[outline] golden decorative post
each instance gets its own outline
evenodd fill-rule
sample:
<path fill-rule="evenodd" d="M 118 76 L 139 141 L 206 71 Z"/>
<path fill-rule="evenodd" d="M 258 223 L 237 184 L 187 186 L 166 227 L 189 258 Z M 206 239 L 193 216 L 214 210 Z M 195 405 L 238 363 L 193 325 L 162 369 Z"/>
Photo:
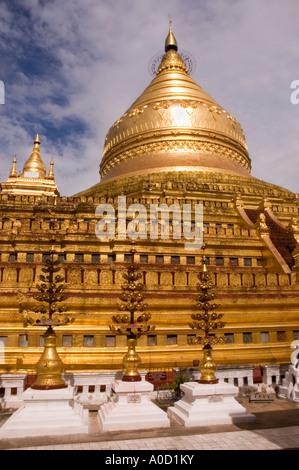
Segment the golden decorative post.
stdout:
<path fill-rule="evenodd" d="M 199 366 L 199 370 L 202 373 L 198 383 L 211 384 L 219 383 L 215 375 L 217 368 L 212 356 L 212 345 L 214 344 L 225 343 L 225 337 L 210 336 L 210 332 L 216 329 L 225 327 L 225 323 L 219 320 L 222 318 L 223 314 L 216 314 L 214 311 L 220 306 L 210 302 L 214 300 L 216 296 L 215 292 L 210 292 L 210 289 L 213 288 L 213 283 L 207 269 L 204 258 L 203 265 L 203 272 L 198 275 L 199 281 L 200 281 L 197 286 L 199 293 L 196 297 L 196 304 L 195 308 L 202 310 L 204 313 L 197 313 L 190 316 L 194 321 L 188 325 L 193 329 L 204 330 L 204 336 L 199 336 L 189 341 L 189 344 L 204 344 L 203 349 L 204 357 Z"/>
<path fill-rule="evenodd" d="M 62 374 L 64 367 L 63 363 L 58 354 L 56 348 L 56 335 L 54 331 L 50 325 L 46 331 L 44 335 L 44 351 L 37 364 L 36 365 L 36 370 L 38 378 L 31 388 L 36 389 L 42 389 L 46 390 L 53 389 L 63 388 L 67 387 L 67 385 L 62 378 Z"/>
<path fill-rule="evenodd" d="M 44 352 L 36 365 L 37 379 L 31 388 L 42 390 L 58 389 L 68 387 L 62 378 L 62 374 L 64 366 L 62 361 L 59 356 L 56 349 L 56 335 L 52 326 L 58 326 L 65 325 L 75 320 L 66 318 L 61 321 L 53 318 L 54 315 L 61 314 L 66 311 L 65 305 L 58 306 L 57 304 L 67 299 L 61 292 L 65 287 L 64 283 L 64 278 L 57 274 L 60 269 L 57 265 L 58 261 L 54 261 L 54 253 L 52 250 L 50 254 L 50 259 L 46 261 L 46 267 L 41 270 L 46 275 L 40 275 L 40 279 L 41 283 L 36 286 L 40 293 L 33 298 L 40 303 L 31 309 L 38 315 L 47 313 L 48 317 L 44 316 L 36 320 L 29 318 L 27 321 L 35 326 L 45 326 L 47 329 L 44 335 Z"/>
<path fill-rule="evenodd" d="M 151 319 L 151 315 L 143 311 L 148 307 L 144 302 L 144 296 L 142 292 L 144 288 L 144 284 L 140 282 L 142 276 L 139 271 L 139 267 L 131 263 L 128 270 L 123 276 L 126 281 L 122 286 L 123 293 L 120 298 L 122 302 L 119 306 L 119 310 L 129 312 L 126 314 L 117 314 L 112 317 L 113 322 L 118 325 L 111 325 L 110 328 L 114 333 L 119 334 L 127 335 L 127 345 L 128 349 L 126 354 L 123 359 L 124 373 L 122 381 L 130 382 L 141 381 L 141 377 L 138 370 L 141 360 L 136 351 L 137 339 L 143 334 L 147 334 L 155 329 L 155 326 L 151 326 L 146 323 Z M 138 314 L 137 318 L 134 317 Z"/>

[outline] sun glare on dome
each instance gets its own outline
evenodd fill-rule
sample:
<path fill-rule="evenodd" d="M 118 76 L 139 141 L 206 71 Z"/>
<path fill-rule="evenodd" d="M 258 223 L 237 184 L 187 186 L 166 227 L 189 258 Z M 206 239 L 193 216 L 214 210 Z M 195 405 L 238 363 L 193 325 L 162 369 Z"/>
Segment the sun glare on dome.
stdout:
<path fill-rule="evenodd" d="M 174 121 L 175 121 L 174 124 L 182 126 L 183 125 L 190 125 L 190 115 L 192 111 L 192 107 L 184 108 L 180 107 L 182 106 L 172 106 L 170 110 L 172 116 Z"/>

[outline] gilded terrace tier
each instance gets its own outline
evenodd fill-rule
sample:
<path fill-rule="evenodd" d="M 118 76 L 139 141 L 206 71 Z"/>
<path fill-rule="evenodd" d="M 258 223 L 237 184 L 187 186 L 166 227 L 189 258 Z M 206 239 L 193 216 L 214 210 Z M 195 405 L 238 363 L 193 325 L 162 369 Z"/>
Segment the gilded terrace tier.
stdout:
<path fill-rule="evenodd" d="M 284 189 L 252 179 L 249 187 L 233 177 L 219 179 L 211 175 L 198 179 L 190 173 L 188 177 L 176 179 L 174 173 L 128 179 L 123 181 L 123 191 L 127 196 L 127 204 L 140 203 L 147 207 L 154 202 L 203 204 L 205 251 L 208 269 L 215 283 L 220 313 L 224 315 L 226 324 L 223 333 L 227 342 L 215 346 L 213 356 L 217 364 L 258 364 L 285 363 L 289 361 L 290 344 L 299 334 L 297 317 L 298 301 L 299 252 L 294 240 L 298 239 L 298 203 L 295 195 Z M 120 370 L 126 348 L 126 339 L 110 332 L 111 317 L 116 314 L 124 272 L 131 261 L 131 240 L 100 240 L 94 235 L 98 219 L 95 215 L 96 206 L 105 202 L 117 207 L 117 196 L 111 192 L 120 190 L 106 183 L 97 196 L 58 197 L 14 196 L 0 195 L 2 218 L 0 237 L 0 336 L 4 348 L 1 360 L 1 372 L 25 371 L 33 372 L 42 350 L 42 329 L 28 324 L 29 305 L 37 291 L 36 286 L 43 264 L 51 248 L 55 251 L 62 267 L 62 274 L 66 277 L 68 314 L 76 319 L 72 325 L 62 326 L 56 331 L 58 352 L 68 371 Z M 196 292 L 197 276 L 202 267 L 202 250 L 185 251 L 183 240 L 173 240 L 135 240 L 135 260 L 140 266 L 146 291 L 148 310 L 156 327 L 153 334 L 139 338 L 137 350 L 145 369 L 192 366 L 194 360 L 201 359 L 201 350 L 195 345 L 191 347 L 188 343 L 193 334 L 188 325 L 193 311 Z M 283 251 L 280 244 L 287 241 L 292 253 Z"/>

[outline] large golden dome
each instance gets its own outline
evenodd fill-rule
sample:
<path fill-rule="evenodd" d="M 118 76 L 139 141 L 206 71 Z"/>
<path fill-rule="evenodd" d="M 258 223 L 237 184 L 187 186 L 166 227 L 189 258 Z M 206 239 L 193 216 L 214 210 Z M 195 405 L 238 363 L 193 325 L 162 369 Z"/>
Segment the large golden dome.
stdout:
<path fill-rule="evenodd" d="M 147 173 L 151 171 L 169 171 L 196 170 L 202 171 L 217 170 L 249 176 L 251 167 L 243 130 L 239 123 L 204 91 L 190 76 L 185 63 L 178 52 L 177 44 L 170 26 L 170 31 L 165 43 L 165 53 L 156 76 L 141 95 L 123 115 L 113 124 L 106 136 L 100 172 L 103 181 L 129 175 Z"/>

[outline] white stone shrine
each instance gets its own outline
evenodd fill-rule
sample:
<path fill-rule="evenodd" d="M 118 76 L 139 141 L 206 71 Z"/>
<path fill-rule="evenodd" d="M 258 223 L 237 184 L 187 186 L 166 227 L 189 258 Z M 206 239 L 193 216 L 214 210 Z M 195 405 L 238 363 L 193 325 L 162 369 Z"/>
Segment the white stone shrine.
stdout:
<path fill-rule="evenodd" d="M 4 389 L 4 394 L 3 398 L 0 398 L 0 405 L 1 409 L 15 408 L 15 409 L 19 408 L 24 405 L 22 398 L 22 393 L 24 392 L 25 384 L 26 374 L 0 374 L 0 388 Z"/>
<path fill-rule="evenodd" d="M 0 439 L 11 438 L 18 438 L 36 436 L 46 436 L 89 433 L 88 416 L 83 415 L 83 407 L 78 404 L 74 404 L 74 391 L 72 387 L 65 388 L 50 390 L 36 390 L 29 387 L 22 395 L 22 399 L 25 404 L 14 413 L 4 424 L 0 429 Z"/>
<path fill-rule="evenodd" d="M 170 426 L 170 421 L 167 416 L 167 414 L 151 401 L 151 396 L 154 386 L 148 382 L 143 380 L 134 382 L 116 381 L 112 384 L 112 389 L 115 394 L 108 403 L 102 405 L 98 413 L 98 419 L 101 429 L 107 431 L 123 431 L 161 428 L 165 428 Z"/>
<path fill-rule="evenodd" d="M 247 411 L 242 405 L 238 403 L 235 397 L 238 393 L 238 387 L 228 383 L 220 382 L 213 384 L 203 384 L 196 382 L 188 382 L 181 385 L 180 387 L 184 394 L 183 398 L 174 404 L 174 406 L 168 408 L 168 416 L 182 425 L 186 427 L 193 427 L 208 426 L 226 424 L 231 424 L 246 423 L 255 421 L 255 416 L 251 414 L 247 413 Z"/>
<path fill-rule="evenodd" d="M 291 342 L 291 346 L 294 350 L 291 356 L 291 364 L 282 382 L 282 384 L 279 388 L 278 397 L 289 400 L 294 402 L 299 403 L 299 340 Z"/>

